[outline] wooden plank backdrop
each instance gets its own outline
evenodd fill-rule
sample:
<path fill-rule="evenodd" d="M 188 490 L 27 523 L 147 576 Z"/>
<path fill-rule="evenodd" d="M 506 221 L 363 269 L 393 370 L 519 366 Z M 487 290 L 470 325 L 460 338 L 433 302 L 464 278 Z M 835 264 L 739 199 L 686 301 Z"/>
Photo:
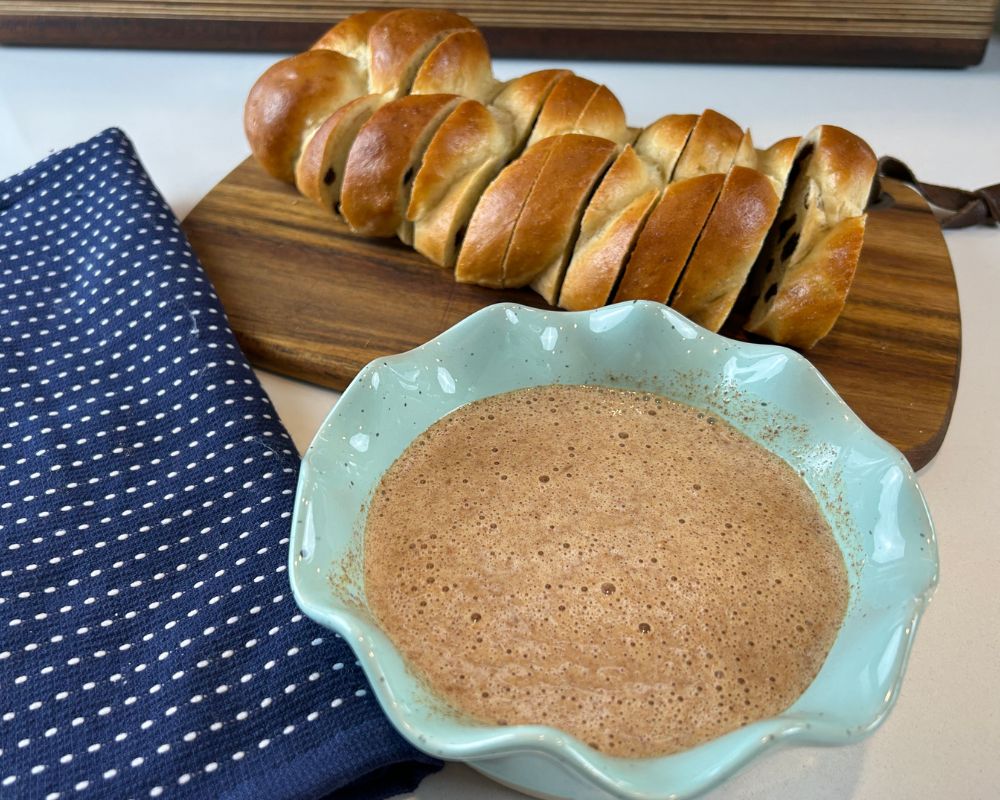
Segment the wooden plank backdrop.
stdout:
<path fill-rule="evenodd" d="M 508 300 L 540 307 L 545 302 L 530 290 L 497 291 L 455 283 L 450 272 L 432 267 L 423 257 L 393 240 L 364 239 L 353 235 L 330 214 L 270 177 L 250 158 L 217 185 L 188 216 L 182 225 L 216 288 L 241 346 L 255 365 L 342 390 L 362 366 L 377 357 L 414 348 L 487 304 Z M 893 180 L 882 182 L 888 199 L 870 210 L 862 258 L 848 303 L 833 332 L 806 355 L 870 427 L 905 453 L 917 469 L 937 452 L 948 426 L 957 387 L 960 356 L 960 318 L 954 273 L 940 228 L 924 200 L 911 189 Z M 738 324 L 730 324 L 722 333 L 743 338 Z"/>
<path fill-rule="evenodd" d="M 442 2 L 438 0 L 409 0 L 409 6 L 434 8 L 446 5 L 469 16 L 486 34 L 496 56 L 588 57 L 671 60 L 923 65 L 966 65 L 980 62 L 992 27 L 998 0 L 832 0 L 823 4 L 808 0 L 634 0 L 612 4 L 604 0 L 538 0 Z M 302 50 L 336 20 L 366 8 L 399 7 L 398 1 L 372 0 L 361 4 L 336 0 L 302 3 L 276 2 L 272 0 L 187 0 L 113 0 L 104 2 L 0 0 L 0 41 L 10 43 L 259 50 Z"/>

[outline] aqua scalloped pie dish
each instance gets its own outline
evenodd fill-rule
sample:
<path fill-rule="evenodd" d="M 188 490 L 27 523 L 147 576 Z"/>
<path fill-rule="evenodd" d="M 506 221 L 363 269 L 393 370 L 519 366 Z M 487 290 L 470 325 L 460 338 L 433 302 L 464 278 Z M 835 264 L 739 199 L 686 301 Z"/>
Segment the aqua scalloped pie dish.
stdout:
<path fill-rule="evenodd" d="M 589 800 L 692 797 L 715 786 L 756 757 L 780 744 L 835 745 L 851 743 L 875 730 L 895 703 L 919 619 L 937 583 L 938 557 L 932 521 L 910 465 L 899 452 L 868 429 L 803 356 L 783 347 L 734 341 L 706 331 L 661 304 L 634 301 L 589 312 L 550 312 L 505 303 L 485 308 L 413 351 L 375 361 L 362 369 L 322 424 L 301 465 L 290 546 L 290 583 L 299 606 L 313 620 L 339 633 L 353 649 L 390 721 L 414 746 L 441 759 L 461 761 L 502 783 L 538 797 Z M 541 725 L 497 727 L 466 719 L 448 709 L 408 669 L 400 655 L 366 609 L 363 580 L 364 517 L 368 501 L 382 474 L 420 432 L 464 403 L 509 390 L 552 383 L 595 384 L 650 391 L 712 411 L 789 462 L 813 489 L 843 551 L 850 581 L 850 599 L 845 620 L 821 671 L 803 695 L 785 713 L 751 724 L 686 751 L 656 758 L 628 759 L 606 756 L 560 730 Z"/>

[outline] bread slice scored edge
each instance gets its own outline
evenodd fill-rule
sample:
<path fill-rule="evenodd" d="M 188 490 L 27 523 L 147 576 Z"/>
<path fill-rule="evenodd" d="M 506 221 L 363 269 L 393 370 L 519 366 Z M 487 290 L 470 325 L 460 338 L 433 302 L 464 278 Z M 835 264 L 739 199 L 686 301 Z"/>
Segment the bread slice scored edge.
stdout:
<path fill-rule="evenodd" d="M 471 217 L 482 193 L 503 167 L 520 154 L 536 117 L 559 77 L 567 73 L 561 70 L 545 70 L 521 76 L 505 84 L 493 103 L 486 107 L 470 101 L 462 102 L 443 123 L 430 142 L 415 177 L 411 200 L 406 216 L 413 224 L 413 246 L 438 266 L 453 268 Z"/>
<path fill-rule="evenodd" d="M 295 178 L 296 186 L 301 193 L 327 210 L 339 216 L 340 194 L 345 167 L 350 149 L 360 129 L 385 101 L 384 95 L 364 95 L 346 104 L 328 118 L 306 145 L 296 167 Z"/>
<path fill-rule="evenodd" d="M 777 342 L 805 348 L 811 347 L 830 330 L 845 303 L 860 255 L 865 226 L 863 214 L 878 161 L 866 142 L 840 127 L 824 125 L 816 128 L 800 141 L 787 182 L 788 188 L 749 282 L 748 294 L 753 306 L 746 329 L 760 334 L 768 329 L 768 337 Z M 799 304 L 816 308 L 814 318 L 808 318 L 787 299 L 793 288 Z M 832 291 L 843 291 L 839 301 L 831 301 L 827 294 Z M 826 274 L 828 287 L 821 290 L 821 277 Z M 815 272 L 816 279 L 807 280 L 802 276 Z M 816 295 L 812 301 L 806 294 L 807 290 Z M 827 319 L 833 308 L 837 311 L 832 319 Z M 783 313 L 788 315 L 786 322 L 779 319 Z M 774 302 L 780 292 L 784 299 Z"/>
<path fill-rule="evenodd" d="M 355 232 L 374 237 L 387 237 L 399 232 L 409 200 L 410 186 L 425 149 L 437 128 L 462 99 L 452 95 L 407 95 L 381 106 L 360 129 L 350 149 L 345 166 L 341 195 L 341 207 L 344 218 Z"/>
<path fill-rule="evenodd" d="M 392 98 L 406 96 L 420 67 L 434 48 L 456 30 L 477 30 L 469 19 L 450 11 L 406 8 L 391 11 L 374 22 L 368 33 L 368 81 L 370 93 L 389 94 Z"/>
<path fill-rule="evenodd" d="M 600 307 L 607 303 L 643 225 L 659 196 L 663 186 L 663 176 L 658 167 L 642 157 L 630 146 L 626 146 L 605 174 L 584 211 L 576 244 L 568 265 L 559 296 L 558 306 L 568 310 L 587 310 Z"/>
<path fill-rule="evenodd" d="M 530 284 L 551 306 L 556 304 L 566 266 L 579 230 L 580 219 L 599 181 L 614 159 L 617 151 L 617 144 L 604 138 L 579 134 L 565 134 L 553 138 L 552 153 L 538 177 L 514 230 L 504 263 L 504 286 L 515 287 Z"/>
<path fill-rule="evenodd" d="M 502 84 L 493 76 L 492 61 L 486 41 L 479 30 L 454 30 L 445 36 L 427 55 L 418 68 L 409 91 L 412 94 L 451 94 L 488 103 L 500 88 Z"/>
<path fill-rule="evenodd" d="M 778 208 L 779 199 L 769 178 L 756 169 L 734 165 L 726 177 L 717 201 L 706 222 L 670 303 L 674 309 L 711 331 L 718 331 L 727 318 L 763 245 Z"/>
<path fill-rule="evenodd" d="M 542 141 L 526 149 L 521 156 L 507 165 L 482 193 L 473 212 L 457 258 L 454 276 L 456 281 L 498 288 L 504 287 L 504 263 L 514 230 L 532 190 L 548 159 L 557 139 L 553 137 Z"/>
<path fill-rule="evenodd" d="M 744 136 L 744 132 L 733 120 L 711 109 L 706 109 L 700 116 L 692 129 L 672 175 L 672 180 L 681 180 L 703 174 L 719 173 L 724 174 L 729 172 Z"/>
<path fill-rule="evenodd" d="M 808 350 L 831 331 L 845 307 L 861 255 L 867 215 L 847 218 L 825 232 L 810 253 L 796 263 L 787 266 L 783 273 L 759 298 L 745 327 L 748 331 L 767 337 L 773 341 Z"/>
<path fill-rule="evenodd" d="M 614 298 L 615 302 L 643 299 L 667 303 L 717 199 L 724 183 L 724 175 L 712 173 L 670 183 L 665 189 L 659 201 L 648 217 L 639 235 L 625 268 Z"/>

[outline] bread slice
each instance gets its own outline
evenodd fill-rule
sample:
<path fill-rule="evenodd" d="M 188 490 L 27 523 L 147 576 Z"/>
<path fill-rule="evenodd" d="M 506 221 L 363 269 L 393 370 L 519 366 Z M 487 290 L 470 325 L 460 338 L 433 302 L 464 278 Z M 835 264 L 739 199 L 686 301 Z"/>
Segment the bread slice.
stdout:
<path fill-rule="evenodd" d="M 597 183 L 614 158 L 616 145 L 605 138 L 576 134 L 565 134 L 553 138 L 552 150 L 535 183 L 514 229 L 503 266 L 504 286 L 517 287 L 529 284 L 552 305 L 556 303 L 566 265 L 578 231 L 580 217 Z"/>
<path fill-rule="evenodd" d="M 358 132 L 376 110 L 383 104 L 385 99 L 383 95 L 364 95 L 344 105 L 330 116 L 310 139 L 297 163 L 295 175 L 296 186 L 300 192 L 327 210 L 339 214 L 340 194 L 348 154 Z"/>
<path fill-rule="evenodd" d="M 824 125 L 816 128 L 800 142 L 788 182 L 788 189 L 754 271 L 751 291 L 755 301 L 746 329 L 760 333 L 767 329 L 782 337 L 774 341 L 801 347 L 810 347 L 831 329 L 845 302 L 861 250 L 865 221 L 846 221 L 862 217 L 877 167 L 877 159 L 869 146 L 857 136 L 839 127 Z M 812 301 L 804 294 L 808 290 L 816 292 L 815 313 L 810 316 L 796 309 L 799 304 L 808 309 Z M 796 302 L 774 302 L 780 293 L 785 298 L 794 287 Z M 843 290 L 837 302 L 829 298 L 829 292 Z M 818 291 L 825 275 L 829 285 L 823 292 Z M 791 315 L 788 321 L 780 320 L 782 313 Z M 816 275 L 811 281 L 804 278 L 810 272 Z"/>
<path fill-rule="evenodd" d="M 428 148 L 421 170 L 417 172 L 416 181 L 423 183 L 424 176 L 436 188 L 427 193 L 424 186 L 414 188 L 414 196 L 419 200 L 408 210 L 408 218 L 413 220 L 413 246 L 439 266 L 454 266 L 467 225 L 484 189 L 504 165 L 521 152 L 542 106 L 559 78 L 569 73 L 564 70 L 543 70 L 518 77 L 504 84 L 488 108 L 491 119 L 472 107 L 460 106 L 438 131 Z M 427 176 L 421 175 L 425 168 L 430 171 Z"/>
<path fill-rule="evenodd" d="M 338 52 L 320 49 L 307 51 L 275 63 L 260 76 L 250 91 L 244 110 L 244 128 L 254 157 L 269 174 L 288 183 L 294 183 L 296 163 L 305 144 L 321 124 L 338 109 L 353 99 L 368 93 L 364 74 L 356 61 Z"/>
<path fill-rule="evenodd" d="M 638 154 L 658 165 L 667 184 L 672 179 L 678 159 L 683 151 L 693 129 L 698 120 L 698 115 L 683 115 L 675 114 L 661 117 L 641 131 L 635 143 L 635 147 Z"/>
<path fill-rule="evenodd" d="M 749 128 L 744 131 L 741 139 L 736 151 L 732 166 L 741 166 L 753 169 L 757 169 L 758 153 L 755 147 L 750 129 Z"/>
<path fill-rule="evenodd" d="M 466 17 L 447 11 L 409 8 L 391 11 L 378 18 L 372 25 L 368 34 L 368 76 L 370 92 L 400 97 L 409 93 L 414 77 L 426 57 L 450 32 L 461 30 L 475 30 L 474 26 Z"/>
<path fill-rule="evenodd" d="M 510 120 L 504 112 L 493 110 L 474 100 L 466 100 L 458 105 L 444 121 L 431 139 L 415 177 L 406 217 L 413 222 L 413 246 L 434 263 L 447 268 L 453 265 L 456 252 L 456 244 L 473 211 L 481 193 L 514 152 Z"/>
<path fill-rule="evenodd" d="M 709 330 L 718 331 L 728 316 L 762 247 L 778 208 L 779 200 L 770 179 L 759 171 L 735 165 L 726 177 L 717 201 L 707 220 L 670 303 L 673 308 Z"/>
<path fill-rule="evenodd" d="M 823 233 L 811 251 L 795 263 L 787 265 L 780 281 L 769 284 L 766 293 L 759 298 L 745 329 L 777 342 L 805 349 L 811 348 L 831 330 L 844 308 L 860 257 L 867 215 L 847 218 Z"/>
<path fill-rule="evenodd" d="M 341 208 L 343 216 L 354 231 L 369 236 L 391 236 L 400 228 L 409 200 L 411 184 L 426 147 L 437 128 L 461 100 L 453 95 L 411 95 L 396 99 L 380 107 L 359 130 L 347 158 L 341 192 Z"/>
<path fill-rule="evenodd" d="M 774 189 L 779 198 L 783 197 L 787 181 L 801 137 L 791 137 L 780 140 L 765 150 L 755 148 L 750 130 L 746 129 L 739 147 L 733 165 L 756 169 L 771 179 Z"/>
<path fill-rule="evenodd" d="M 548 69 L 525 74 L 507 82 L 492 100 L 491 107 L 507 114 L 511 123 L 514 150 L 517 154 L 524 148 L 542 107 L 561 78 L 571 74 L 568 70 L 556 69 Z"/>
<path fill-rule="evenodd" d="M 657 167 L 637 154 L 631 146 L 626 145 L 599 184 L 584 213 L 577 242 L 568 266 L 559 297 L 559 306 L 569 310 L 586 310 L 600 307 L 607 303 L 642 226 L 658 198 L 663 185 L 663 175 Z"/>
<path fill-rule="evenodd" d="M 703 174 L 716 173 L 727 173 L 732 166 L 743 137 L 743 131 L 737 124 L 727 117 L 708 108 L 701 114 L 692 130 L 672 176 L 672 180 L 681 180 Z"/>
<path fill-rule="evenodd" d="M 504 287 L 504 263 L 514 230 L 530 194 L 550 155 L 556 139 L 550 137 L 529 148 L 518 158 L 506 166 L 485 190 L 477 203 L 460 247 L 455 270 L 456 281 L 498 288 Z"/>
<path fill-rule="evenodd" d="M 568 72 L 557 80 L 539 113 L 527 144 L 528 147 L 544 138 L 573 130 L 580 116 L 599 85 L 585 78 Z"/>
<path fill-rule="evenodd" d="M 547 137 L 569 133 L 577 133 L 601 137 L 622 145 L 633 140 L 635 132 L 627 126 L 624 110 L 615 96 L 604 86 L 572 74 L 568 74 L 559 79 L 543 105 L 529 139 L 528 146 Z"/>
<path fill-rule="evenodd" d="M 615 297 L 615 302 L 639 299 L 655 300 L 666 304 L 724 184 L 724 175 L 714 173 L 679 181 L 669 184 L 643 226 L 627 264 Z"/>
<path fill-rule="evenodd" d="M 487 44 L 481 33 L 476 30 L 459 30 L 449 34 L 434 47 L 418 69 L 410 90 L 410 94 L 429 94 L 442 93 L 453 94 L 487 103 L 502 86 L 493 76 L 492 63 Z"/>
<path fill-rule="evenodd" d="M 363 68 L 366 75 L 369 61 L 368 37 L 371 29 L 389 10 L 370 10 L 349 16 L 331 28 L 315 42 L 311 49 L 323 49 L 337 51 L 357 61 Z"/>
<path fill-rule="evenodd" d="M 770 178 L 779 198 L 783 198 L 787 187 L 787 183 L 801 139 L 797 136 L 783 139 L 775 143 L 765 150 L 757 150 L 757 159 L 756 168 Z"/>

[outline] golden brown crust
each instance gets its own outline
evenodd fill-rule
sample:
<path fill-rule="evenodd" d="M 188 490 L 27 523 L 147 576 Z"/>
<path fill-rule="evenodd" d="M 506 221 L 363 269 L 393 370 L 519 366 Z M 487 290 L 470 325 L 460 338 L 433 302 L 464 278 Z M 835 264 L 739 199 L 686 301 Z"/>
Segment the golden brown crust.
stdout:
<path fill-rule="evenodd" d="M 743 131 L 737 124 L 727 117 L 711 109 L 707 109 L 700 116 L 690 134 L 683 152 L 677 162 L 672 180 L 681 180 L 703 174 L 714 173 L 727 173 L 732 165 L 743 136 Z"/>
<path fill-rule="evenodd" d="M 743 134 L 737 149 L 732 166 L 740 166 L 754 169 L 758 169 L 759 154 L 754 145 L 750 129 L 746 129 Z"/>
<path fill-rule="evenodd" d="M 449 268 L 454 266 L 469 221 L 478 202 L 485 189 L 496 176 L 502 164 L 502 160 L 490 160 L 458 179 L 448 190 L 439 203 L 418 220 L 413 222 L 413 247 L 436 265 Z"/>
<path fill-rule="evenodd" d="M 428 142 L 439 124 L 460 100 L 452 95 L 413 95 L 397 99 L 379 108 L 360 129 L 348 155 L 341 192 L 341 209 L 345 219 L 354 231 L 370 236 L 392 236 L 403 221 L 409 193 L 409 186 Z"/>
<path fill-rule="evenodd" d="M 551 152 L 555 139 L 550 138 L 530 147 L 517 159 L 505 167 L 481 195 L 472 216 L 457 259 L 455 279 L 460 282 L 499 288 L 504 286 L 503 265 L 513 232 L 527 200 Z"/>
<path fill-rule="evenodd" d="M 415 73 L 426 56 L 448 33 L 458 30 L 474 30 L 472 23 L 466 17 L 447 11 L 416 9 L 402 9 L 386 13 L 372 25 L 368 36 L 369 58 L 369 84 L 372 93 L 391 93 L 398 96 L 408 93 Z"/>
<path fill-rule="evenodd" d="M 551 304 L 555 304 L 582 212 L 596 184 L 613 159 L 616 148 L 614 143 L 603 138 L 578 134 L 565 134 L 554 138 L 552 150 L 526 202 L 513 232 L 504 263 L 504 285 L 511 288 L 529 284 Z"/>
<path fill-rule="evenodd" d="M 633 142 L 639 130 L 628 127 L 624 110 L 618 98 L 605 86 L 601 84 L 591 97 L 578 120 L 575 129 L 576 133 L 599 136 L 621 145 Z"/>
<path fill-rule="evenodd" d="M 772 179 L 777 195 L 783 197 L 787 184 L 788 179 L 801 138 L 796 136 L 780 140 L 764 150 L 758 150 L 756 168 Z"/>
<path fill-rule="evenodd" d="M 406 217 L 414 223 L 414 247 L 438 265 L 449 266 L 453 263 L 456 238 L 469 219 L 481 192 L 513 153 L 509 125 L 501 112 L 492 111 L 473 99 L 459 104 L 443 122 L 429 143 L 414 181 Z"/>
<path fill-rule="evenodd" d="M 834 222 L 849 216 L 857 216 L 863 212 L 867 203 L 878 160 L 870 147 L 863 139 L 844 129 L 833 125 L 820 125 L 802 140 L 800 151 L 811 146 L 814 150 L 810 172 L 820 187 L 827 218 Z"/>
<path fill-rule="evenodd" d="M 339 198 L 347 222 L 365 235 L 397 235 L 439 264 L 451 265 L 468 223 L 456 278 L 500 287 L 531 281 L 545 298 L 575 309 L 603 303 L 622 272 L 616 299 L 643 297 L 668 301 L 709 328 L 722 325 L 776 200 L 784 197 L 745 296 L 757 295 L 756 326 L 792 343 L 811 342 L 837 312 L 836 297 L 860 250 L 864 210 L 876 166 L 876 158 L 865 142 L 838 126 L 820 126 L 803 139 L 785 139 L 762 151 L 732 120 L 709 109 L 699 115 L 668 115 L 644 129 L 636 142 L 618 99 L 605 87 L 561 69 L 543 70 L 500 84 L 495 80 L 485 39 L 464 16 L 445 11 L 404 9 L 358 13 L 330 29 L 306 53 L 281 61 L 262 75 L 246 100 L 244 124 L 255 157 L 271 175 L 295 183 L 303 194 L 333 211 Z M 828 275 L 828 293 L 810 288 L 814 308 L 802 310 L 786 298 L 803 296 L 807 274 Z M 500 168 L 527 143 L 536 145 L 504 171 Z"/>
<path fill-rule="evenodd" d="M 337 51 L 358 61 L 367 69 L 368 59 L 368 38 L 371 27 L 389 12 L 385 10 L 370 10 L 352 15 L 331 28 L 315 42 L 311 49 L 325 49 Z"/>
<path fill-rule="evenodd" d="M 269 174 L 288 183 L 294 182 L 295 163 L 305 142 L 314 130 L 331 114 L 350 100 L 367 93 L 363 75 L 353 59 L 331 50 L 310 50 L 277 62 L 261 75 L 250 91 L 244 110 L 244 127 L 253 155 Z"/>
<path fill-rule="evenodd" d="M 687 261 L 723 185 L 724 175 L 709 174 L 672 183 L 666 187 L 659 202 L 650 214 L 638 237 L 615 296 L 615 302 L 627 300 L 644 299 L 666 303 Z"/>
<path fill-rule="evenodd" d="M 484 103 L 488 102 L 500 87 L 493 75 L 492 63 L 487 43 L 478 30 L 460 30 L 447 35 L 429 54 L 418 69 L 409 93 L 416 94 L 448 93 L 477 100 Z"/>
<path fill-rule="evenodd" d="M 568 72 L 559 78 L 555 83 L 541 108 L 528 142 L 529 147 L 539 140 L 562 133 L 573 130 L 580 116 L 599 85 L 594 82 Z"/>
<path fill-rule="evenodd" d="M 564 279 L 559 298 L 560 307 L 570 310 L 588 310 L 606 304 L 643 223 L 658 197 L 662 186 L 662 176 L 656 167 L 644 161 L 631 146 L 626 146 L 601 180 L 582 217 L 579 236 Z"/>
<path fill-rule="evenodd" d="M 819 323 L 787 302 L 772 303 L 774 296 L 793 276 L 802 274 L 803 264 L 809 265 L 805 274 L 853 275 L 854 266 L 843 264 L 844 259 L 859 256 L 865 222 L 857 222 L 867 200 L 876 167 L 876 159 L 869 146 L 855 135 L 834 126 L 819 126 L 799 143 L 781 207 L 754 271 L 747 294 L 754 303 L 750 324 L 764 331 L 763 324 L 785 342 L 809 347 L 834 324 L 835 319 L 819 334 L 826 322 Z M 829 306 L 820 290 L 814 288 L 818 319 Z M 797 287 L 795 296 L 807 297 L 803 283 L 792 281 Z M 843 231 L 851 231 L 858 241 L 854 242 Z M 831 231 L 841 231 L 840 235 L 831 238 Z M 787 312 L 789 319 L 784 322 L 781 317 Z"/>
<path fill-rule="evenodd" d="M 559 80 L 571 72 L 561 69 L 547 69 L 526 74 L 507 82 L 493 99 L 491 106 L 508 114 L 511 122 L 512 134 L 515 150 L 524 147 L 543 105 Z"/>
<path fill-rule="evenodd" d="M 660 167 L 666 183 L 671 180 L 678 160 L 698 119 L 698 115 L 682 114 L 674 114 L 661 117 L 642 130 L 637 139 L 635 146 L 638 153 L 656 163 Z"/>
<path fill-rule="evenodd" d="M 709 330 L 718 331 L 728 316 L 760 251 L 774 218 L 779 202 L 770 180 L 759 171 L 735 165 L 726 178 L 716 203 L 706 222 L 671 302 L 673 308 Z"/>
<path fill-rule="evenodd" d="M 547 137 L 569 133 L 577 133 L 602 137 L 620 144 L 630 141 L 633 135 L 626 123 L 624 111 L 619 101 L 606 87 L 569 73 L 558 80 L 542 107 L 529 140 L 529 145 Z"/>
<path fill-rule="evenodd" d="M 310 139 L 298 160 L 295 175 L 296 186 L 301 193 L 329 211 L 339 213 L 338 207 L 345 166 L 349 151 L 360 128 L 384 101 L 383 95 L 364 95 L 344 105 L 328 118 Z"/>
<path fill-rule="evenodd" d="M 780 343 L 807 349 L 812 347 L 832 329 L 845 305 L 861 253 L 866 217 L 862 215 L 844 220 L 826 233 L 810 254 L 787 270 L 779 283 L 770 285 L 753 310 L 746 329 Z"/>
<path fill-rule="evenodd" d="M 407 217 L 416 220 L 439 202 L 455 180 L 476 168 L 484 161 L 507 149 L 508 138 L 496 115 L 480 102 L 473 100 L 464 100 L 455 107 L 437 130 L 427 147 L 422 164 L 414 179 Z"/>

